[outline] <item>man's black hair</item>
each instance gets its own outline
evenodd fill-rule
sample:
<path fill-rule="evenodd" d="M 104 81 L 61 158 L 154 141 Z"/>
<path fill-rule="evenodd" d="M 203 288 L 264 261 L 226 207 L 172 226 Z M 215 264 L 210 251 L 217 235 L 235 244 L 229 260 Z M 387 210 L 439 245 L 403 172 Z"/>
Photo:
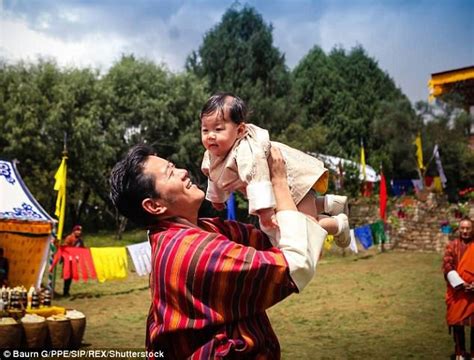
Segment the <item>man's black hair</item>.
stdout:
<path fill-rule="evenodd" d="M 153 148 L 145 144 L 139 144 L 130 149 L 125 158 L 116 164 L 113 169 L 109 180 L 111 189 L 110 194 L 111 200 L 120 213 L 127 218 L 140 225 L 148 226 L 156 222 L 156 218 L 144 210 L 142 206 L 142 201 L 147 198 L 158 198 L 160 195 L 155 188 L 155 176 L 143 173 L 143 167 L 148 157 L 156 154 Z"/>
<path fill-rule="evenodd" d="M 229 92 L 220 92 L 210 97 L 205 104 L 202 109 L 200 115 L 200 120 L 204 117 L 212 114 L 217 111 L 221 116 L 224 116 L 224 108 L 227 104 L 230 107 L 229 112 L 231 121 L 238 125 L 239 124 L 247 120 L 248 112 L 247 107 L 244 101 L 240 98 Z"/>

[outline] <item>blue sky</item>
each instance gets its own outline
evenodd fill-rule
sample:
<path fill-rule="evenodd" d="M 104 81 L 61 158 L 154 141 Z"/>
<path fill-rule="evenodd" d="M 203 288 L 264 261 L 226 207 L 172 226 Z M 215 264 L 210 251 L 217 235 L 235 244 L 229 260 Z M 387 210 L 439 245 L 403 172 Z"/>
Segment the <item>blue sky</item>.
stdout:
<path fill-rule="evenodd" d="M 255 0 L 241 3 L 255 7 L 267 23 L 273 24 L 274 44 L 285 54 L 288 66 L 291 70 L 313 46 L 318 45 L 328 52 L 335 46 L 341 46 L 348 50 L 360 44 L 394 80 L 411 101 L 426 100 L 428 96 L 427 82 L 431 73 L 474 65 L 474 0 L 321 0 L 317 1 L 301 0 Z M 131 53 L 166 65 L 171 71 L 182 71 L 186 56 L 193 50 L 197 50 L 206 32 L 219 22 L 223 14 L 234 2 L 225 0 L 148 0 L 106 0 L 102 1 L 82 0 L 23 0 L 0 0 L 0 57 L 12 63 L 19 60 L 36 61 L 38 56 L 54 58 L 62 66 L 89 66 L 105 71 L 124 53 Z"/>

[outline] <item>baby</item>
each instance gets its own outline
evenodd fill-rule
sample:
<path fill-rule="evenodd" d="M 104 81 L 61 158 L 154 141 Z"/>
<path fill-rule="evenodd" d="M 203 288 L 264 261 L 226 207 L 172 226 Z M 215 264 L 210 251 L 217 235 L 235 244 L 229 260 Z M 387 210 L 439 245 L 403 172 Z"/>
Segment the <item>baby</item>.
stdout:
<path fill-rule="evenodd" d="M 317 159 L 300 151 L 281 143 L 270 141 L 268 131 L 251 124 L 245 123 L 247 116 L 247 106 L 240 98 L 229 93 L 219 93 L 209 98 L 201 112 L 201 139 L 206 150 L 202 163 L 202 170 L 208 178 L 208 185 L 206 197 L 218 211 L 224 209 L 224 204 L 233 190 L 241 191 L 249 200 L 249 213 L 258 215 L 262 226 L 266 228 L 275 227 L 274 212 L 275 202 L 267 160 L 271 146 L 277 147 L 281 152 L 286 162 L 288 181 L 292 197 L 298 209 L 318 222 L 329 234 L 334 235 L 336 244 L 341 247 L 346 247 L 350 244 L 349 226 L 347 214 L 347 196 L 327 195 L 323 197 L 315 197 L 314 192 L 323 193 L 327 191 L 329 174 L 323 163 Z M 322 212 L 331 216 L 321 215 Z"/>

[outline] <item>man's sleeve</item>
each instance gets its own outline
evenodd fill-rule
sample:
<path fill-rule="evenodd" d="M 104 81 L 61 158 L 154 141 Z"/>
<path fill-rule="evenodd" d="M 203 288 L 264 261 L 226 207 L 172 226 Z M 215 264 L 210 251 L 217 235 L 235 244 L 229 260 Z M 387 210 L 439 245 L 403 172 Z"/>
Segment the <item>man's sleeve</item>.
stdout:
<path fill-rule="evenodd" d="M 295 283 L 300 291 L 307 285 L 314 275 L 316 266 L 327 232 L 318 224 L 300 212 L 287 210 L 278 212 L 276 216 L 279 225 L 279 229 L 267 229 L 261 226 L 262 230 L 256 229 L 253 225 L 245 224 L 233 221 L 224 221 L 225 225 L 220 225 L 221 231 L 231 240 L 247 246 L 251 246 L 258 250 L 264 250 L 273 246 L 279 248 L 282 252 L 289 266 L 290 274 Z"/>
<path fill-rule="evenodd" d="M 452 242 L 447 244 L 443 258 L 443 271 L 445 278 L 452 287 L 455 288 L 463 284 L 465 282 L 458 273 L 456 269 L 456 256 L 455 251 L 454 242 Z"/>

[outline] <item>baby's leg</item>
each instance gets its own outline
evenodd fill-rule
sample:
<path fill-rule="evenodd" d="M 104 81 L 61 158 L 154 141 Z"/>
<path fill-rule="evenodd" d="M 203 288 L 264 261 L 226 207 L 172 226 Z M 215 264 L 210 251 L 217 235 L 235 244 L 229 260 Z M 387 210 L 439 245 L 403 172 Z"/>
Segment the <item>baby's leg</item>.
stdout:
<path fill-rule="evenodd" d="M 333 217 L 319 216 L 318 207 L 317 208 L 316 198 L 310 190 L 305 196 L 298 204 L 297 207 L 298 211 L 302 212 L 307 215 L 311 217 L 322 227 L 331 235 L 337 234 L 339 230 L 339 226 L 337 220 Z"/>

